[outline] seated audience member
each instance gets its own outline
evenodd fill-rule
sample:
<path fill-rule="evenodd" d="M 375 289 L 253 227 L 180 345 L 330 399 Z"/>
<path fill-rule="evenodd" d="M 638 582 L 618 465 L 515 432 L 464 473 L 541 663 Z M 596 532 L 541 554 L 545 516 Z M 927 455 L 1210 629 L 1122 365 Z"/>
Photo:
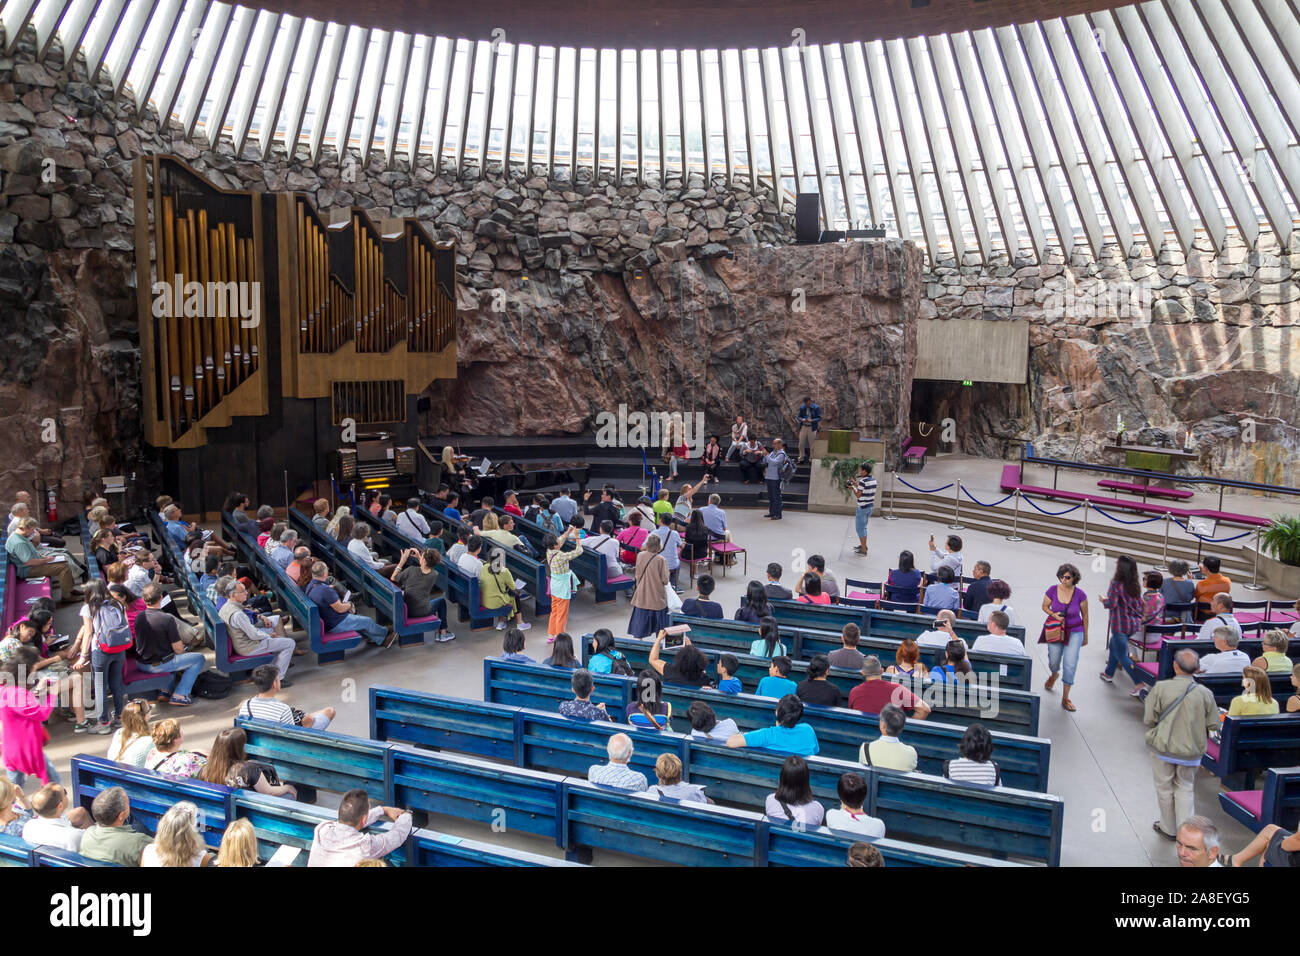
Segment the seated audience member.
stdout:
<path fill-rule="evenodd" d="M 786 648 L 779 638 L 779 626 L 775 618 L 767 617 L 760 620 L 759 625 L 759 638 L 752 642 L 749 652 L 751 656 L 756 656 L 770 659 L 774 657 L 786 654 Z"/>
<path fill-rule="evenodd" d="M 1290 626 L 1290 634 L 1292 637 L 1300 639 L 1300 619 L 1298 619 Z M 1297 615 L 1300 615 L 1300 599 L 1297 599 L 1293 608 Z"/>
<path fill-rule="evenodd" d="M 477 529 L 481 530 L 484 526 L 485 520 L 488 515 L 494 515 L 495 500 L 490 496 L 486 496 L 480 501 L 480 506 L 472 511 L 467 520 L 470 525 Z"/>
<path fill-rule="evenodd" d="M 953 640 L 946 645 L 944 662 L 939 666 L 931 669 L 929 673 L 930 680 L 937 683 L 955 683 L 965 678 L 972 673 L 972 668 L 967 658 L 967 646 L 961 640 Z"/>
<path fill-rule="evenodd" d="M 520 610 L 521 593 L 519 589 L 520 582 L 515 579 L 511 571 L 502 560 L 498 562 L 495 557 L 499 550 L 494 548 L 494 555 L 488 563 L 483 563 L 476 573 L 479 583 L 481 607 L 490 610 L 509 609 L 509 613 L 498 619 L 495 626 L 498 631 L 513 627 L 521 632 L 531 629 L 532 624 L 523 620 Z M 466 567 L 465 562 L 478 559 L 471 552 L 462 557 L 462 567 Z"/>
<path fill-rule="evenodd" d="M 650 532 L 648 528 L 643 526 L 644 516 L 640 511 L 633 511 L 628 516 L 628 526 L 617 533 L 616 540 L 619 545 L 619 559 L 622 564 L 630 566 L 635 564 L 637 554 Z"/>
<path fill-rule="evenodd" d="M 105 530 L 96 533 L 91 540 L 91 548 L 97 564 L 101 569 L 118 562 L 119 554 L 112 532 Z"/>
<path fill-rule="evenodd" d="M 291 785 L 281 783 L 275 770 L 271 765 L 262 761 L 249 759 L 246 753 L 247 735 L 243 729 L 236 727 L 223 730 L 217 735 L 207 762 L 197 776 L 200 781 L 255 791 L 270 796 L 278 796 L 297 799 L 297 790 Z"/>
<path fill-rule="evenodd" d="M 23 824 L 21 837 L 28 845 L 51 847 L 75 853 L 79 852 L 85 829 L 93 823 L 90 814 L 82 807 L 70 808 L 67 793 L 59 783 L 48 783 L 31 796 L 30 800 L 33 816 Z"/>
<path fill-rule="evenodd" d="M 1029 656 L 1022 641 L 1008 635 L 1007 630 L 1011 622 L 1008 614 L 1002 611 L 994 611 L 986 619 L 988 633 L 977 638 L 971 647 L 972 651 L 983 653 L 996 653 L 1017 656 Z"/>
<path fill-rule="evenodd" d="M 704 522 L 702 513 L 698 510 L 690 512 L 683 535 L 684 543 L 681 555 L 682 560 L 699 561 L 707 561 L 709 557 L 709 545 L 712 539 L 707 527 Z"/>
<path fill-rule="evenodd" d="M 253 669 L 251 679 L 257 691 L 256 695 L 245 700 L 240 706 L 238 712 L 239 716 L 318 730 L 326 730 L 336 715 L 335 709 L 328 706 L 314 713 L 305 713 L 297 711 L 276 697 L 282 685 L 277 668 L 269 663 Z"/>
<path fill-rule="evenodd" d="M 619 733 L 611 736 L 607 742 L 608 763 L 592 765 L 587 772 L 588 782 L 604 787 L 629 792 L 644 792 L 648 787 L 645 775 L 630 768 L 628 764 L 633 754 L 633 741 L 627 734 Z"/>
<path fill-rule="evenodd" d="M 927 678 L 928 668 L 920 659 L 920 649 L 916 641 L 910 638 L 904 638 L 900 643 L 895 654 L 895 663 L 888 666 L 885 670 L 887 676 L 915 677 L 923 680 Z"/>
<path fill-rule="evenodd" d="M 464 518 L 459 508 L 460 498 L 459 492 L 451 491 L 447 495 L 445 507 L 442 509 L 445 516 L 452 521 L 457 522 L 462 522 Z"/>
<path fill-rule="evenodd" d="M 534 659 L 523 653 L 525 646 L 525 637 L 522 631 L 517 628 L 508 628 L 505 633 L 503 640 L 503 652 L 500 656 L 499 660 L 533 664 L 537 663 Z"/>
<path fill-rule="evenodd" d="M 547 666 L 572 669 L 580 667 L 581 663 L 576 656 L 571 635 L 565 631 L 555 635 L 551 649 L 552 654 L 542 663 Z"/>
<path fill-rule="evenodd" d="M 282 568 L 287 568 L 293 559 L 293 551 L 298 545 L 298 533 L 291 529 L 287 529 L 279 536 L 279 544 L 271 553 L 272 560 Z M 365 525 L 361 525 L 362 528 L 369 528 Z"/>
<path fill-rule="evenodd" d="M 313 504 L 313 510 L 312 523 L 315 528 L 323 534 L 326 533 L 330 521 L 329 502 L 326 498 L 317 498 Z"/>
<path fill-rule="evenodd" d="M 979 608 L 978 619 L 979 623 L 986 623 L 993 612 L 1001 612 L 1007 615 L 1009 622 L 1009 626 L 1015 626 L 1017 621 L 1014 609 L 1006 601 L 1011 595 L 1011 587 L 1005 580 L 995 579 L 988 584 L 987 589 L 989 601 Z M 927 587 L 927 604 L 931 590 Z"/>
<path fill-rule="evenodd" d="M 657 785 L 648 787 L 645 791 L 638 792 L 637 796 L 653 799 L 682 803 L 692 802 L 703 803 L 708 802 L 704 792 L 705 786 L 687 783 L 682 780 L 683 767 L 680 760 L 675 754 L 663 753 L 657 759 L 655 765 Z"/>
<path fill-rule="evenodd" d="M 791 590 L 779 584 L 782 573 L 782 565 L 774 562 L 768 564 L 766 568 L 767 581 L 764 587 L 765 592 L 769 600 L 790 600 L 793 596 Z"/>
<path fill-rule="evenodd" d="M 412 827 L 412 814 L 393 807 L 371 806 L 369 797 L 363 789 L 353 789 L 344 794 L 339 804 L 337 821 L 325 821 L 316 826 L 307 866 L 311 867 L 324 866 L 343 867 L 354 866 L 360 861 L 370 859 L 382 859 L 405 843 Z M 368 834 L 365 830 L 385 817 L 394 824 L 387 830 Z"/>
<path fill-rule="evenodd" d="M 881 708 L 879 716 L 879 737 L 875 740 L 862 744 L 859 753 L 859 762 L 867 766 L 910 772 L 916 770 L 918 757 L 915 748 L 902 742 L 899 738 L 906 725 L 906 717 L 902 709 L 891 702 Z"/>
<path fill-rule="evenodd" d="M 956 782 L 994 786 L 1000 784 L 1000 771 L 996 762 L 991 759 L 994 745 L 992 736 L 982 724 L 975 722 L 968 726 L 959 745 L 959 758 L 945 761 L 943 772 L 945 777 Z"/>
<path fill-rule="evenodd" d="M 699 510 L 713 540 L 722 540 L 727 530 L 726 512 L 720 507 L 721 497 L 716 493 L 709 496 L 707 505 Z"/>
<path fill-rule="evenodd" d="M 158 584 L 150 584 L 144 588 L 145 609 L 136 619 L 131 653 L 139 670 L 148 674 L 174 674 L 174 682 L 167 701 L 171 706 L 189 706 L 192 702 L 190 695 L 196 679 L 206 666 L 206 658 L 200 652 L 187 652 L 178 627 L 179 623 L 176 618 L 160 610 L 163 592 Z"/>
<path fill-rule="evenodd" d="M 807 756 L 819 753 L 819 746 L 815 732 L 811 725 L 801 720 L 804 712 L 803 702 L 793 693 L 779 699 L 776 709 L 776 722 L 774 726 L 732 735 L 727 741 L 727 746 L 731 748 L 755 747 L 775 752 Z"/>
<path fill-rule="evenodd" d="M 1186 561 L 1171 559 L 1168 563 L 1168 575 L 1162 578 L 1160 592 L 1165 602 L 1166 608 L 1173 604 L 1191 604 L 1196 601 L 1195 590 L 1197 582 L 1188 579 L 1189 568 Z M 1193 611 L 1189 609 L 1178 613 L 1166 610 L 1164 623 L 1193 623 Z"/>
<path fill-rule="evenodd" d="M 184 777 L 193 777 L 202 769 L 206 762 L 206 755 L 183 748 L 183 735 L 180 723 L 176 719 L 169 718 L 158 722 L 152 729 L 153 747 L 145 759 L 145 768 L 161 774 Z"/>
<path fill-rule="evenodd" d="M 586 668 L 593 674 L 631 674 L 631 669 L 622 653 L 616 649 L 614 636 L 608 628 L 600 628 L 593 633 L 590 653 Z"/>
<path fill-rule="evenodd" d="M 830 603 L 836 603 L 840 595 L 838 583 L 833 573 L 826 570 L 824 557 L 819 554 L 812 554 L 807 559 L 807 568 L 819 578 L 822 593 L 830 597 Z"/>
<path fill-rule="evenodd" d="M 503 510 L 512 515 L 518 517 L 523 517 L 523 512 L 519 505 L 517 493 L 513 491 L 508 491 L 505 496 Z"/>
<path fill-rule="evenodd" d="M 1214 643 L 1217 653 L 1207 654 L 1201 657 L 1199 672 L 1204 674 L 1239 673 L 1246 667 L 1251 665 L 1251 660 L 1247 654 L 1238 649 L 1240 634 L 1228 626 L 1215 627 L 1213 634 Z"/>
<path fill-rule="evenodd" d="M 207 851 L 198 825 L 198 807 L 190 801 L 181 801 L 172 805 L 159 820 L 154 841 L 143 849 L 140 867 L 204 867 L 212 864 L 214 855 Z"/>
<path fill-rule="evenodd" d="M 1214 596 L 1220 593 L 1229 593 L 1231 589 L 1231 579 L 1220 573 L 1221 560 L 1218 556 L 1206 555 L 1200 560 L 1201 579 L 1195 582 L 1194 594 L 1197 603 L 1211 603 Z M 1198 620 L 1204 619 L 1198 614 Z"/>
<path fill-rule="evenodd" d="M 966 585 L 962 595 L 962 610 L 978 613 L 983 606 L 990 601 L 989 590 L 991 582 L 991 564 L 987 561 L 982 560 L 975 562 L 972 568 L 972 581 Z"/>
<path fill-rule="evenodd" d="M 304 589 L 310 581 L 310 570 L 313 560 L 310 549 L 304 545 L 299 545 L 293 551 L 293 559 L 285 570 L 288 577 L 300 588 Z"/>
<path fill-rule="evenodd" d="M 269 533 L 271 529 L 275 525 L 274 512 L 274 508 L 269 505 L 263 505 L 258 507 L 256 514 L 256 521 L 260 530 Z"/>
<path fill-rule="evenodd" d="M 923 700 L 906 687 L 883 679 L 881 662 L 877 656 L 871 655 L 864 658 L 861 668 L 863 682 L 850 690 L 847 706 L 866 714 L 879 714 L 890 704 L 900 707 L 916 719 L 926 719 L 931 712 L 930 706 Z"/>
<path fill-rule="evenodd" d="M 463 527 L 456 529 L 456 542 L 446 551 L 445 558 L 447 561 L 459 567 L 459 559 L 468 552 L 468 542 L 473 533 L 471 529 Z"/>
<path fill-rule="evenodd" d="M 329 570 L 325 562 L 317 561 L 312 565 L 312 579 L 305 594 L 319 609 L 322 630 L 327 633 L 353 631 L 359 633 L 372 644 L 388 648 L 395 643 L 397 635 L 374 619 L 356 613 L 355 603 L 350 602 L 344 603 L 335 589 L 326 580 Z M 290 686 L 283 677 L 289 660 L 286 655 L 280 670 L 282 686 Z"/>
<path fill-rule="evenodd" d="M 1300 712 L 1300 693 L 1293 693 L 1287 700 L 1286 712 L 1290 714 Z M 1291 682 L 1293 687 L 1300 691 L 1300 664 L 1295 664 L 1292 669 Z"/>
<path fill-rule="evenodd" d="M 1163 624 L 1164 618 L 1165 600 L 1160 590 L 1163 583 L 1163 576 L 1159 571 L 1147 571 L 1143 577 L 1144 589 L 1142 595 L 1142 621 L 1144 632 L 1147 627 Z"/>
<path fill-rule="evenodd" d="M 669 730 L 672 710 L 671 704 L 663 699 L 662 678 L 654 669 L 647 668 L 638 673 L 634 700 L 625 709 L 625 722 L 642 729 Z"/>
<path fill-rule="evenodd" d="M 108 759 L 138 767 L 144 767 L 146 759 L 153 747 L 152 730 L 147 720 L 151 712 L 151 705 L 148 700 L 141 698 L 130 700 L 125 706 L 121 716 L 122 726 L 114 733 L 107 751 Z"/>
<path fill-rule="evenodd" d="M 823 592 L 821 579 L 814 571 L 808 571 L 803 576 L 800 583 L 799 593 L 796 599 L 799 603 L 829 605 L 833 602 L 830 595 Z"/>
<path fill-rule="evenodd" d="M 220 868 L 251 868 L 259 865 L 258 848 L 255 829 L 248 819 L 242 818 L 229 822 L 223 834 L 215 865 Z"/>
<path fill-rule="evenodd" d="M 558 711 L 561 715 L 572 719 L 589 721 L 600 720 L 615 720 L 613 716 L 608 714 L 605 703 L 593 703 L 590 699 L 594 689 L 594 681 L 589 670 L 578 668 L 574 672 L 570 682 L 576 699 L 569 701 L 563 701 L 559 704 Z"/>
<path fill-rule="evenodd" d="M 447 628 L 447 603 L 438 584 L 437 567 L 442 563 L 442 556 L 435 548 L 411 549 L 402 553 L 392 579 L 393 584 L 402 591 L 408 621 L 437 616 L 439 624 L 434 640 L 439 643 L 455 640 L 455 634 Z"/>
<path fill-rule="evenodd" d="M 820 654 L 813 657 L 807 668 L 807 678 L 797 685 L 796 696 L 806 704 L 829 707 L 840 707 L 843 701 L 843 696 L 839 688 L 828 680 L 830 665 L 827 655 Z"/>
<path fill-rule="evenodd" d="M 725 617 L 722 605 L 710 599 L 716 585 L 715 579 L 709 574 L 700 574 L 696 580 L 696 586 L 697 596 L 684 600 L 681 614 L 721 620 Z"/>
<path fill-rule="evenodd" d="M 271 628 L 268 621 L 260 616 L 257 623 L 252 622 L 244 611 L 244 604 L 248 594 L 247 587 L 240 580 L 224 579 L 224 588 L 218 583 L 224 601 L 218 609 L 218 615 L 227 627 L 227 634 L 236 655 L 249 656 L 269 653 L 275 655 L 275 663 L 283 681 L 296 647 L 294 640 L 284 634 L 283 620 Z M 329 594 L 333 603 L 338 603 L 338 595 L 324 580 L 327 569 L 322 561 L 312 566 L 321 568 L 320 580 L 321 594 Z M 311 597 L 312 592 L 310 586 L 306 596 Z M 322 626 L 328 629 L 323 616 Z"/>
<path fill-rule="evenodd" d="M 955 579 L 951 568 L 945 565 L 941 565 L 935 575 L 935 581 L 927 585 L 924 591 L 920 613 L 934 613 L 940 610 L 947 609 L 955 611 L 960 608 L 960 596 L 954 584 Z"/>
<path fill-rule="evenodd" d="M 909 551 L 902 551 L 899 556 L 897 568 L 889 570 L 884 585 L 884 599 L 888 601 L 912 605 L 919 603 L 920 597 L 920 588 L 925 575 L 914 567 L 914 555 Z"/>
<path fill-rule="evenodd" d="M 1228 857 L 1228 866 L 1241 867 L 1256 858 L 1260 858 L 1260 865 L 1280 868 L 1300 867 L 1300 832 L 1288 831 L 1275 824 L 1267 824 L 1244 849 Z"/>
<path fill-rule="evenodd" d="M 1211 615 L 1201 626 L 1197 636 L 1201 639 L 1211 639 L 1215 628 L 1221 626 L 1226 626 L 1234 629 L 1239 635 L 1243 634 L 1241 624 L 1232 612 L 1233 608 L 1233 601 L 1229 593 L 1221 592 L 1213 595 L 1211 602 Z"/>
<path fill-rule="evenodd" d="M 276 550 L 281 547 L 281 537 L 288 528 L 287 522 L 276 522 L 269 531 L 258 535 L 257 539 L 267 557 L 271 558 Z"/>
<path fill-rule="evenodd" d="M 926 580 L 937 579 L 939 569 L 946 566 L 952 573 L 952 581 L 959 580 L 962 574 L 963 558 L 961 551 L 963 543 L 961 538 L 956 535 L 950 535 L 946 538 L 942 552 L 936 545 L 932 534 L 929 540 L 930 564 L 931 574 Z"/>
<path fill-rule="evenodd" d="M 749 582 L 746 589 L 746 595 L 744 603 L 737 609 L 733 617 L 734 620 L 757 625 L 765 617 L 771 616 L 771 608 L 766 590 L 760 582 L 755 580 Z"/>
<path fill-rule="evenodd" d="M 1289 640 L 1285 631 L 1278 629 L 1273 629 L 1264 633 L 1262 639 L 1263 654 L 1252 662 L 1253 666 L 1269 672 L 1286 672 L 1292 669 L 1293 663 L 1287 653 Z"/>
<path fill-rule="evenodd" d="M 844 773 L 840 777 L 836 787 L 841 806 L 826 812 L 825 826 L 834 833 L 862 835 L 870 839 L 882 838 L 887 834 L 883 820 L 865 814 L 863 807 L 868 791 L 867 783 L 861 775 L 856 773 Z"/>
<path fill-rule="evenodd" d="M 734 655 L 727 653 L 720 654 L 715 668 L 718 676 L 717 690 L 726 694 L 738 694 L 743 692 L 742 682 L 735 675 L 739 667 L 739 661 Z"/>
<path fill-rule="evenodd" d="M 768 675 L 761 680 L 755 692 L 757 696 L 780 699 L 788 695 L 795 695 L 798 686 L 796 682 L 788 678 L 792 665 L 790 658 L 781 654 L 771 658 Z"/>
<path fill-rule="evenodd" d="M 522 553 L 534 558 L 538 557 L 538 553 L 527 540 L 519 536 L 515 531 L 516 525 L 513 515 L 506 514 L 499 517 L 494 514 L 485 517 L 485 527 L 481 534 L 486 540 L 505 548 Z M 617 574 L 619 566 L 615 565 L 610 573 Z M 494 521 L 497 527 L 489 527 Z"/>
<path fill-rule="evenodd" d="M 851 868 L 881 868 L 885 867 L 884 859 L 878 848 L 870 843 L 864 842 L 858 842 L 849 847 L 847 858 L 847 866 Z"/>
<path fill-rule="evenodd" d="M 829 654 L 829 662 L 831 667 L 857 670 L 861 668 L 864 655 L 856 649 L 860 639 L 860 629 L 858 625 L 853 623 L 844 624 L 841 635 L 842 647 Z"/>
<path fill-rule="evenodd" d="M 414 539 L 423 541 L 431 536 L 431 530 L 429 524 L 420 511 L 420 497 L 412 497 L 407 499 L 403 512 L 396 517 L 394 524 L 397 529 Z"/>
<path fill-rule="evenodd" d="M 825 815 L 824 807 L 813 796 L 808 765 L 800 756 L 794 755 L 787 757 L 782 766 L 776 791 L 767 797 L 765 804 L 765 814 L 770 821 L 793 824 L 803 827 L 817 827 L 822 825 Z"/>
<path fill-rule="evenodd" d="M 89 859 L 124 867 L 139 867 L 144 850 L 152 843 L 152 838 L 129 827 L 130 801 L 123 787 L 115 786 L 102 791 L 93 800 L 90 812 L 95 824 L 87 829 L 81 839 L 80 854 Z"/>
<path fill-rule="evenodd" d="M 1243 693 L 1232 699 L 1228 711 L 1228 716 L 1260 716 L 1275 715 L 1279 713 L 1279 703 L 1272 695 L 1270 678 L 1265 670 L 1253 666 L 1243 669 L 1242 680 Z"/>
<path fill-rule="evenodd" d="M 347 547 L 348 552 L 355 557 L 360 564 L 373 568 L 383 577 L 391 579 L 397 564 L 379 559 L 370 545 L 370 526 L 366 523 L 357 523 L 353 530 L 352 538 Z"/>
<path fill-rule="evenodd" d="M 33 817 L 21 788 L 4 775 L 0 775 L 0 834 L 21 838 L 21 834 Z"/>
<path fill-rule="evenodd" d="M 685 714 L 691 725 L 691 738 L 702 740 L 725 741 L 739 731 L 734 719 L 728 718 L 719 721 L 713 709 L 707 703 L 697 700 L 692 703 Z"/>
<path fill-rule="evenodd" d="M 954 640 L 960 641 L 965 645 L 964 639 L 956 635 L 953 629 L 956 618 L 955 612 L 948 610 L 941 610 L 935 616 L 935 621 L 933 627 L 917 636 L 916 641 L 918 647 L 946 647 L 948 643 Z"/>
<path fill-rule="evenodd" d="M 1219 867 L 1223 866 L 1219 859 L 1221 842 L 1217 826 L 1209 819 L 1198 814 L 1186 818 L 1179 826 L 1176 836 L 1176 844 L 1180 867 L 1187 868 L 1208 867 Z"/>
<path fill-rule="evenodd" d="M 666 630 L 659 630 L 650 651 L 648 661 L 650 667 L 663 676 L 664 680 L 673 684 L 695 687 L 713 687 L 712 682 L 707 675 L 708 657 L 696 647 L 692 645 L 688 636 L 682 635 L 682 645 L 670 659 L 665 661 L 660 653 L 667 636 Z"/>

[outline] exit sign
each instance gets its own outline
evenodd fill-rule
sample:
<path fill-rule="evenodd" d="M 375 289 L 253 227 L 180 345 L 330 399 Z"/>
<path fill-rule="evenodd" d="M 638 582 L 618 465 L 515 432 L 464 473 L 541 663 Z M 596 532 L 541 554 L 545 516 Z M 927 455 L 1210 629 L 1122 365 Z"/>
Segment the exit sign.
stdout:
<path fill-rule="evenodd" d="M 973 385 L 973 384 L 972 380 L 963 380 L 962 385 L 965 386 L 969 387 Z"/>

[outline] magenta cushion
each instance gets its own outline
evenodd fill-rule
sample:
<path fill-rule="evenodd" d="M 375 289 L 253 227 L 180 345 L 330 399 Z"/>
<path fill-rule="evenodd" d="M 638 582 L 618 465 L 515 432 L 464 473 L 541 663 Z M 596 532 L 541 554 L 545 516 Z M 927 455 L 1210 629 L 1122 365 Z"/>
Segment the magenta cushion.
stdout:
<path fill-rule="evenodd" d="M 326 632 L 322 634 L 322 643 L 326 643 L 337 642 L 359 637 L 358 631 L 342 631 L 340 632 Z"/>
<path fill-rule="evenodd" d="M 1257 819 L 1262 817 L 1262 806 L 1263 790 L 1251 790 L 1249 791 L 1236 791 L 1225 794 L 1228 799 L 1240 806 Z"/>

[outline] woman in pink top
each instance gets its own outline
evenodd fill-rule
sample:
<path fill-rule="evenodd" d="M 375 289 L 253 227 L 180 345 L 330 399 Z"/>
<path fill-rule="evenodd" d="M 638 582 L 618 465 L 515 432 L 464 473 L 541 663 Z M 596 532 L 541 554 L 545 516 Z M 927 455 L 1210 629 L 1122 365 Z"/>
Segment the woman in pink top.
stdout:
<path fill-rule="evenodd" d="M 53 708 L 52 702 L 29 691 L 26 686 L 26 680 L 39 656 L 34 648 L 24 645 L 6 662 L 0 674 L 0 746 L 4 747 L 1 759 L 10 779 L 21 789 L 29 774 L 37 777 L 42 783 L 59 782 L 59 777 L 52 763 L 43 751 L 46 733 L 43 723 L 50 715 Z M 37 688 L 48 686 L 41 682 Z"/>

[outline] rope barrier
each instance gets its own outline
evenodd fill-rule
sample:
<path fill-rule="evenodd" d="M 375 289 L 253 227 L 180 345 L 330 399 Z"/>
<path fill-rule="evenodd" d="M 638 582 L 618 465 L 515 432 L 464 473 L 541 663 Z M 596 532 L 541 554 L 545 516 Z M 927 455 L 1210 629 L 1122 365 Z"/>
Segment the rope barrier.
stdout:
<path fill-rule="evenodd" d="M 1174 522 L 1194 536 L 1206 543 L 1220 543 L 1233 541 L 1242 538 L 1247 537 L 1254 532 L 1247 531 L 1240 534 L 1224 538 L 1211 538 L 1203 536 L 1195 532 L 1191 532 L 1187 525 L 1175 517 Z"/>
<path fill-rule="evenodd" d="M 1161 520 L 1163 516 L 1156 516 L 1133 520 L 1128 520 L 1115 517 L 1106 512 L 1099 506 L 1094 505 L 1092 509 L 1111 520 L 1124 525 L 1138 525 Z"/>
<path fill-rule="evenodd" d="M 922 489 L 913 485 L 900 477 L 896 480 L 915 491 L 922 493 L 931 494 L 941 492 L 953 487 L 953 483 L 951 482 L 939 488 L 933 489 Z"/>
<path fill-rule="evenodd" d="M 998 501 L 991 503 L 986 503 L 979 500 L 973 496 L 963 485 L 962 492 L 968 498 L 979 506 L 989 508 L 998 506 L 1014 497 L 1015 493 L 1008 494 Z"/>
<path fill-rule="evenodd" d="M 1038 506 L 1031 498 L 1022 495 L 1023 500 L 1036 510 L 1048 516 L 1059 516 L 1067 514 L 1079 509 L 1083 505 L 1077 504 L 1072 507 L 1062 511 L 1056 512 L 1048 511 Z"/>
<path fill-rule="evenodd" d="M 350 490 L 345 494 L 341 492 L 335 480 L 331 476 L 331 482 L 336 498 L 341 502 L 346 498 L 350 503 L 350 507 L 353 515 L 355 516 L 356 512 L 355 494 Z"/>

